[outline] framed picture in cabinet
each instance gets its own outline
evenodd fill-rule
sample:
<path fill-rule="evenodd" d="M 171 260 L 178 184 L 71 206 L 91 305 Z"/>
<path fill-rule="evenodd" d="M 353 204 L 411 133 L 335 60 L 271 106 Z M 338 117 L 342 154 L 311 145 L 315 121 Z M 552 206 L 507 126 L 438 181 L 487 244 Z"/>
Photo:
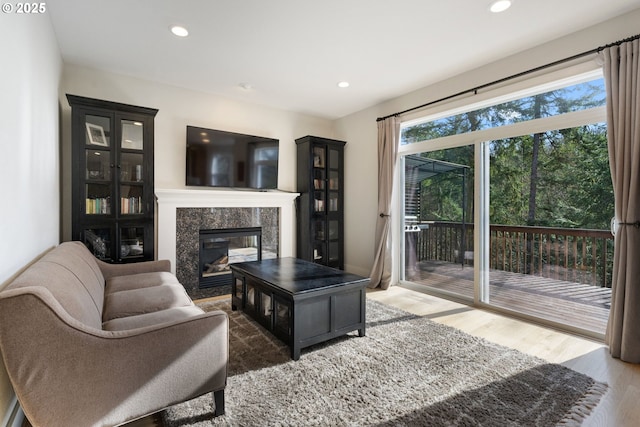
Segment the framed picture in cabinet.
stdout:
<path fill-rule="evenodd" d="M 90 123 L 86 123 L 86 127 L 90 143 L 94 145 L 104 146 L 104 147 L 108 146 L 108 142 L 107 142 L 103 127 L 101 126 Z"/>

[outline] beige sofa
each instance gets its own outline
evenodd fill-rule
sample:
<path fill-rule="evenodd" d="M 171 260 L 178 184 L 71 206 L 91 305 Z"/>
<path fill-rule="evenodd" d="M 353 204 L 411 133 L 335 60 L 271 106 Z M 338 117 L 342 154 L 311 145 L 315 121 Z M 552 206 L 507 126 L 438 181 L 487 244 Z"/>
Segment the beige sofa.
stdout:
<path fill-rule="evenodd" d="M 224 413 L 224 388 L 226 384 L 228 360 L 228 316 L 222 311 L 205 313 L 193 303 L 172 273 L 168 261 L 154 261 L 132 264 L 109 264 L 96 260 L 80 242 L 66 242 L 53 249 L 33 264 L 0 292 L 0 347 L 8 375 L 25 415 L 34 426 L 106 426 L 119 425 L 209 392 L 213 392 L 216 416 Z"/>

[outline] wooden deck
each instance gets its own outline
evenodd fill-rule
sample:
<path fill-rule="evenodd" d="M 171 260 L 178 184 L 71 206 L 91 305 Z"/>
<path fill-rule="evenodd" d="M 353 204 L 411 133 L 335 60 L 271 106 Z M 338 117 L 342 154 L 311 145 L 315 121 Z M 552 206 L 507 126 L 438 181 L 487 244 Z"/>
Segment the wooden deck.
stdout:
<path fill-rule="evenodd" d="M 490 303 L 494 306 L 507 309 L 538 318 L 559 323 L 598 334 L 605 334 L 611 300 L 611 289 L 518 273 L 490 270 Z M 473 266 L 445 262 L 423 261 L 418 263 L 416 271 L 408 275 L 408 279 L 417 284 L 452 293 L 472 299 L 474 295 Z"/>

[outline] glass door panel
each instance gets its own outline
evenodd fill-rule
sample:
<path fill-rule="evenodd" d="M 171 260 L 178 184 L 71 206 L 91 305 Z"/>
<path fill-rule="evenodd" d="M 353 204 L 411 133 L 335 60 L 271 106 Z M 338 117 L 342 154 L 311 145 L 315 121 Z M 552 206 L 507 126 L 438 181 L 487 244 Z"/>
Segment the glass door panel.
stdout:
<path fill-rule="evenodd" d="M 314 191 L 314 211 L 317 212 L 324 212 L 325 210 L 325 192 L 323 191 Z"/>
<path fill-rule="evenodd" d="M 111 198 L 111 184 L 86 183 L 85 186 L 85 213 L 88 215 L 110 215 L 112 207 Z"/>
<path fill-rule="evenodd" d="M 245 283 L 246 288 L 246 292 L 245 309 L 249 312 L 255 313 L 256 303 L 256 293 L 257 291 L 254 285 L 248 282 Z"/>
<path fill-rule="evenodd" d="M 319 169 L 315 168 L 313 170 L 313 174 L 314 180 L 313 182 L 314 190 L 324 190 L 325 188 L 325 173 L 324 169 Z"/>
<path fill-rule="evenodd" d="M 129 185 L 120 185 L 120 213 L 124 215 L 138 214 L 142 214 L 145 212 L 143 204 L 143 189 L 142 185 L 131 184 Z"/>
<path fill-rule="evenodd" d="M 329 239 L 332 240 L 337 240 L 340 238 L 340 234 L 339 229 L 340 222 L 336 220 L 330 220 L 329 223 Z"/>
<path fill-rule="evenodd" d="M 260 294 L 260 311 L 258 319 L 262 323 L 266 325 L 270 328 L 271 321 L 272 307 L 272 298 L 271 294 L 265 293 L 261 291 Z"/>
<path fill-rule="evenodd" d="M 329 194 L 329 211 L 334 212 L 340 210 L 339 201 L 339 193 L 334 191 L 330 191 Z"/>
<path fill-rule="evenodd" d="M 339 172 L 334 170 L 330 170 L 332 171 L 329 171 L 329 189 L 332 190 L 339 190 L 340 188 L 339 176 Z"/>
<path fill-rule="evenodd" d="M 139 121 L 127 120 L 121 120 L 121 127 L 122 131 L 121 140 L 121 148 L 126 149 L 139 150 L 143 150 L 143 141 L 144 129 L 143 122 Z"/>
<path fill-rule="evenodd" d="M 326 151 L 324 147 L 316 146 L 314 147 L 313 148 L 313 167 L 315 168 L 319 168 L 323 169 L 325 168 L 326 156 Z"/>
<path fill-rule="evenodd" d="M 143 155 L 138 153 L 133 153 L 125 152 L 121 154 L 120 167 L 120 180 L 124 182 L 143 182 Z"/>
<path fill-rule="evenodd" d="M 330 242 L 329 243 L 329 255 L 328 257 L 330 266 L 335 267 L 335 263 L 340 259 L 339 244 L 338 242 L 332 242 L 334 241 Z"/>
<path fill-rule="evenodd" d="M 104 261 L 110 260 L 112 245 L 111 227 L 95 227 L 86 229 L 83 232 L 83 242 L 95 257 Z"/>
<path fill-rule="evenodd" d="M 332 169 L 337 170 L 339 167 L 340 151 L 333 149 L 329 149 L 329 168 Z"/>
<path fill-rule="evenodd" d="M 275 334 L 286 338 L 291 335 L 291 311 L 289 303 L 278 298 L 279 297 L 274 297 L 274 308 L 275 312 L 274 321 L 274 331 L 277 333 Z"/>
<path fill-rule="evenodd" d="M 611 283 L 613 252 L 613 237 L 610 231 L 610 219 L 614 214 L 614 199 L 609 170 L 606 125 L 601 123 L 592 125 L 509 138 L 487 142 L 490 166 L 489 285 L 485 302 L 498 307 L 601 334 L 605 333 L 611 298 Z"/>
<path fill-rule="evenodd" d="M 85 115 L 86 141 L 86 145 L 90 145 L 96 147 L 104 147 L 106 148 L 111 146 L 110 137 L 111 121 L 109 117 L 90 115 Z"/>
<path fill-rule="evenodd" d="M 314 262 L 321 263 L 319 264 L 324 264 L 325 262 L 325 244 L 322 242 L 317 242 L 315 243 L 314 244 L 314 250 L 313 254 Z"/>
<path fill-rule="evenodd" d="M 142 257 L 144 252 L 144 227 L 122 227 L 120 230 L 120 259 L 130 259 L 140 257 Z"/>
<path fill-rule="evenodd" d="M 315 240 L 324 241 L 326 237 L 325 228 L 325 221 L 323 220 L 316 220 L 313 222 L 314 226 L 314 238 Z"/>
<path fill-rule="evenodd" d="M 235 277 L 234 280 L 233 290 L 234 300 L 241 303 L 244 299 L 244 282 L 243 278 L 239 277 Z M 237 308 L 241 308 L 243 307 L 239 307 Z"/>
<path fill-rule="evenodd" d="M 88 180 L 94 180 L 107 181 L 111 179 L 110 152 L 96 149 L 85 149 L 86 173 L 85 178 Z"/>
<path fill-rule="evenodd" d="M 409 155 L 404 156 L 404 198 L 403 279 L 428 287 L 442 293 L 470 299 L 474 297 L 473 187 L 474 147 L 470 145 L 461 147 Z"/>

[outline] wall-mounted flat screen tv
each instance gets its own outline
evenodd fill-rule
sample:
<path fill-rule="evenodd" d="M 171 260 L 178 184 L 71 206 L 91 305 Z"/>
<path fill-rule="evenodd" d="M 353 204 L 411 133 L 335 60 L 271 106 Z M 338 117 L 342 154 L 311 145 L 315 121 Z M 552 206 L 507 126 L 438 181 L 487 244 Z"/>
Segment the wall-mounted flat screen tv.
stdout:
<path fill-rule="evenodd" d="M 186 186 L 226 187 L 231 188 L 248 188 L 264 190 L 269 189 L 277 189 L 278 181 L 279 140 L 275 139 L 191 126 L 187 126 L 186 159 Z"/>

